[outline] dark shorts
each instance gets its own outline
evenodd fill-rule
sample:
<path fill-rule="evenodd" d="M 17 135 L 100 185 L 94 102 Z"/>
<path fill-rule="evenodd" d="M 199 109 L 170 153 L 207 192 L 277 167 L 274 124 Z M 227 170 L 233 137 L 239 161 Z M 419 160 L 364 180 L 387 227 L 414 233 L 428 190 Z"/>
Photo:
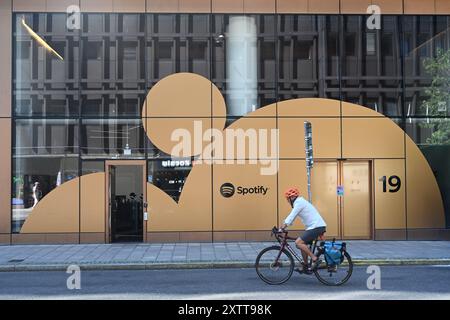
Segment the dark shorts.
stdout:
<path fill-rule="evenodd" d="M 300 239 L 304 241 L 306 244 L 310 244 L 322 234 L 325 232 L 326 232 L 326 227 L 319 227 L 310 230 L 306 230 L 300 237 Z"/>

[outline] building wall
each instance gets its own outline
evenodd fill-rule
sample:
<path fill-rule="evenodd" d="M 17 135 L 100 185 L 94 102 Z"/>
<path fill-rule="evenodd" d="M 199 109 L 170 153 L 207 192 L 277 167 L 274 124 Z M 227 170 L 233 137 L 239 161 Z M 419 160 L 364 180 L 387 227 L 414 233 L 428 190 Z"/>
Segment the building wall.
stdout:
<path fill-rule="evenodd" d="M 12 34 L 11 30 L 12 20 L 12 1 L 2 1 L 0 4 L 0 26 L 3 31 L 0 35 L 0 39 L 2 46 L 0 49 L 0 68 L 2 71 L 0 74 L 0 133 L 2 138 L 0 140 L 0 179 L 1 183 L 0 188 L 0 244 L 10 242 L 11 222 L 11 208 L 10 203 L 11 193 L 10 189 L 11 181 L 11 152 L 8 150 L 11 150 L 11 87 L 12 71 L 11 67 L 12 55 L 12 50 L 11 46 L 12 40 Z"/>
<path fill-rule="evenodd" d="M 440 217 L 439 196 L 434 191 L 436 184 L 426 190 L 431 192 L 424 196 L 435 200 L 437 217 L 431 219 L 423 215 L 425 202 L 412 195 L 422 193 L 420 176 L 416 175 L 417 170 L 424 170 L 429 177 L 431 168 L 423 168 L 424 159 L 406 134 L 396 134 L 398 127 L 390 126 L 391 131 L 384 130 L 385 117 L 369 113 L 363 108 L 350 111 L 337 101 L 337 108 L 327 106 L 316 114 L 298 113 L 300 101 L 294 101 L 292 109 L 275 107 L 258 109 L 253 123 L 244 118 L 235 123 L 253 127 L 278 128 L 289 136 L 302 134 L 301 124 L 306 118 L 325 135 L 315 134 L 316 160 L 369 159 L 376 178 L 381 172 L 395 172 L 407 187 L 393 199 L 380 198 L 374 185 L 373 203 L 374 208 L 373 237 L 379 239 L 392 239 L 448 237 Z M 332 14 L 365 14 L 368 5 L 375 4 L 381 7 L 382 13 L 413 15 L 421 14 L 438 15 L 450 15 L 450 6 L 446 0 L 427 1 L 419 0 L 364 1 L 348 0 L 177 0 L 136 0 L 130 1 L 108 0 L 61 0 L 13 0 L 1 2 L 0 9 L 4 30 L 12 30 L 1 34 L 5 44 L 0 51 L 0 62 L 5 65 L 0 79 L 2 92 L 0 110 L 2 137 L 6 137 L 0 146 L 2 150 L 11 150 L 11 131 L 16 135 L 19 127 L 25 132 L 39 126 L 48 131 L 47 121 L 36 120 L 46 114 L 30 118 L 26 113 L 18 114 L 12 124 L 11 92 L 12 38 L 13 12 L 64 12 L 68 5 L 79 5 L 83 13 L 163 13 Z M 199 181 L 211 181 L 202 196 L 196 191 L 198 187 L 184 188 L 185 196 L 179 198 L 178 206 L 185 206 L 183 212 L 194 212 L 200 217 L 198 221 L 187 216 L 180 215 L 177 227 L 166 218 L 150 220 L 148 229 L 159 233 L 148 233 L 147 241 L 240 240 L 261 240 L 267 237 L 267 230 L 279 221 L 288 209 L 279 197 L 285 183 L 280 180 L 284 172 L 263 182 L 276 191 L 267 202 L 261 203 L 264 219 L 257 220 L 258 224 L 252 226 L 253 219 L 239 221 L 241 214 L 252 210 L 252 206 L 239 208 L 226 206 L 217 191 L 221 180 L 234 175 L 247 184 L 246 178 L 240 176 L 239 167 L 225 169 L 215 165 L 198 171 Z M 11 154 L 2 153 L 0 176 L 5 190 L 0 191 L 0 242 L 12 243 L 41 242 L 105 242 L 104 201 L 95 202 L 92 196 L 94 185 L 101 188 L 105 161 L 83 153 L 83 148 L 66 151 L 74 157 L 61 165 L 75 181 L 63 188 L 74 190 L 68 198 L 74 203 L 56 220 L 52 218 L 53 226 L 43 221 L 33 223 L 31 219 L 24 230 L 11 236 L 11 188 Z M 200 116 L 205 126 L 221 127 L 226 116 L 217 106 L 223 103 L 224 84 L 216 83 L 213 72 L 207 64 L 194 66 L 216 84 L 219 89 L 204 93 L 206 101 L 212 101 L 203 112 L 194 115 L 190 109 L 176 110 L 170 114 L 156 114 L 167 119 L 147 125 L 152 117 L 144 107 L 144 125 L 163 136 L 168 123 L 186 124 L 184 116 Z M 71 117 L 84 112 L 72 107 L 93 96 L 92 92 L 99 89 L 94 82 L 106 79 L 96 79 L 83 85 L 78 96 L 78 88 L 73 88 L 74 101 L 67 114 L 55 116 L 62 122 L 52 130 L 66 134 L 73 143 L 83 140 L 83 130 L 96 130 L 104 125 L 100 120 L 79 118 L 74 123 Z M 354 87 L 337 76 L 324 86 L 326 94 L 318 93 L 320 97 L 339 99 L 354 102 L 362 101 L 364 93 L 355 93 Z M 292 141 L 281 137 L 280 146 L 283 168 L 294 161 L 303 166 L 302 145 L 292 147 Z M 160 79 L 156 76 L 149 81 L 146 73 L 142 84 L 130 89 L 142 103 L 147 93 Z M 82 82 L 83 74 L 97 74 L 95 61 L 84 70 L 79 55 L 78 64 L 69 72 L 74 82 Z M 76 49 L 100 41 L 101 35 L 86 29 L 81 35 L 93 34 L 86 41 L 73 36 Z M 42 204 L 34 209 L 45 215 L 56 215 L 61 206 L 52 201 L 50 209 Z M 258 107 L 268 106 L 270 99 L 281 102 L 296 97 L 272 96 L 269 92 Z M 143 130 L 136 139 L 137 146 L 146 158 L 151 151 L 140 147 L 146 143 Z M 365 136 L 368 130 L 377 133 L 375 142 L 369 145 Z M 117 120 L 109 120 L 108 131 L 124 125 Z M 161 211 L 173 206 L 171 200 L 163 197 Z M 386 114 L 396 121 L 405 121 L 404 115 Z M 342 23 L 355 24 L 358 18 L 346 17 Z M 133 122 L 139 125 L 141 116 L 131 112 Z M 405 80 L 397 89 L 402 92 L 410 86 Z M 129 69 L 135 68 L 139 78 L 139 64 L 123 65 Z M 149 196 L 159 191 L 149 184 L 147 192 Z M 145 32 L 138 31 L 131 36 L 145 39 Z M 235 211 L 236 220 L 227 217 L 230 210 Z M 205 206 L 198 212 L 197 201 L 205 202 Z M 51 60 L 53 70 L 58 69 L 58 61 Z M 349 72 L 338 62 L 344 76 Z M 208 40 L 211 30 L 200 36 Z M 100 200 L 106 196 L 101 190 L 98 194 Z M 345 63 L 352 68 L 351 57 Z M 388 209 L 396 208 L 394 217 Z M 175 71 L 189 71 L 190 66 L 186 61 L 186 70 Z M 213 55 L 207 60 L 221 59 Z M 339 91 L 339 81 L 344 91 Z M 116 87 L 124 85 L 118 81 Z M 277 38 L 273 32 L 274 44 Z M 174 66 L 167 65 L 168 70 Z M 37 162 L 29 165 L 37 166 Z"/>

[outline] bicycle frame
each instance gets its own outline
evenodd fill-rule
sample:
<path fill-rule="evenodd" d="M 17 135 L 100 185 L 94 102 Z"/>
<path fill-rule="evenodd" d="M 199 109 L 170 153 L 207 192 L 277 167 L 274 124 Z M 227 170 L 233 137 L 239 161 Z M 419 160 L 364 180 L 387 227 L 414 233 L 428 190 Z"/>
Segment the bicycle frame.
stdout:
<path fill-rule="evenodd" d="M 277 227 L 273 227 L 272 234 L 276 239 L 280 246 L 271 246 L 264 249 L 258 254 L 255 264 L 256 271 L 259 277 L 265 282 L 269 284 L 281 284 L 289 280 L 294 270 L 300 273 L 314 274 L 321 283 L 332 286 L 338 286 L 344 284 L 351 277 L 353 269 L 353 264 L 350 256 L 346 250 L 345 242 L 342 243 L 341 252 L 341 261 L 335 263 L 331 260 L 327 259 L 326 252 L 327 245 L 322 234 L 315 239 L 309 244 L 309 248 L 315 257 L 319 258 L 323 254 L 324 256 L 318 264 L 313 265 L 313 269 L 307 262 L 311 259 L 303 260 L 303 254 L 297 253 L 295 249 L 290 245 L 289 241 L 294 241 L 298 238 L 289 237 L 288 232 L 284 230 L 280 231 Z M 285 277 L 281 279 L 271 279 L 271 274 L 278 271 L 281 268 L 287 272 Z M 302 263 L 304 267 L 295 269 L 296 261 Z M 268 267 L 270 271 L 267 277 L 264 270 Z M 343 263 L 346 258 L 347 264 Z M 337 267 L 342 264 L 342 268 Z M 306 270 L 305 265 L 308 265 Z M 268 252 L 270 254 L 264 255 Z"/>
<path fill-rule="evenodd" d="M 282 235 L 277 232 L 273 231 L 273 233 L 280 244 L 281 248 L 275 261 L 276 263 L 280 257 L 283 250 L 285 249 L 292 254 L 295 259 L 299 262 L 302 263 L 306 263 L 301 256 L 299 256 L 293 248 L 289 245 L 288 240 L 290 240 L 294 241 L 298 238 L 289 237 L 287 232 L 285 230 L 284 235 Z M 309 245 L 309 248 L 314 255 L 317 247 L 317 239 L 313 241 L 313 243 Z"/>

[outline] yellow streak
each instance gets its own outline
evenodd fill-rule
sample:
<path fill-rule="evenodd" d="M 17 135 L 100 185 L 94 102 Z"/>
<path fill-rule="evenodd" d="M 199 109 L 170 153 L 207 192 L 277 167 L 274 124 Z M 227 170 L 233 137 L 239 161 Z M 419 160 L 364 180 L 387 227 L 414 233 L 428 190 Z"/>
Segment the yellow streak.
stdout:
<path fill-rule="evenodd" d="M 49 51 L 57 56 L 59 59 L 64 60 L 62 56 L 57 53 L 50 45 L 30 28 L 26 23 L 24 19 L 22 19 L 22 24 L 30 35 L 33 38 L 41 45 Z"/>

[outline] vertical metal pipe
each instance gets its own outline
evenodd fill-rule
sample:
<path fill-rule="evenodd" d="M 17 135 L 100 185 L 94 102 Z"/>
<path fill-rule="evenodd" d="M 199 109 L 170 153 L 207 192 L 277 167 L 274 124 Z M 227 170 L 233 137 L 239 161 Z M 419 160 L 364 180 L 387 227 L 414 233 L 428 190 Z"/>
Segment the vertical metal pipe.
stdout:
<path fill-rule="evenodd" d="M 307 174 L 307 181 L 308 197 L 308 201 L 311 202 L 312 201 L 311 188 L 311 170 L 313 166 L 313 154 L 312 133 L 312 127 L 310 122 L 306 121 L 304 123 L 304 127 L 305 149 L 305 155 Z"/>

